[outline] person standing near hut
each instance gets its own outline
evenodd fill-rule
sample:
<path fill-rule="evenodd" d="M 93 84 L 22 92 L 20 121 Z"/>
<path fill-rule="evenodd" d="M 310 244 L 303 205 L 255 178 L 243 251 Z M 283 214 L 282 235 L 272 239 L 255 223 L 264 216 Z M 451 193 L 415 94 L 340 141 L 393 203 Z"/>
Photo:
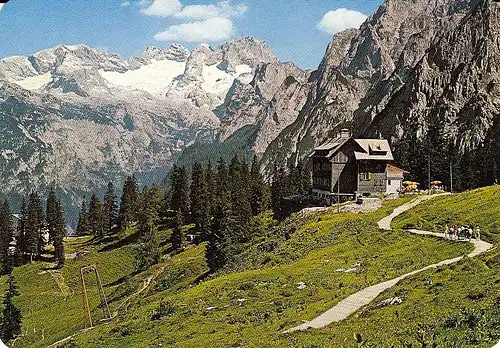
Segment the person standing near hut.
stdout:
<path fill-rule="evenodd" d="M 449 227 L 448 223 L 445 224 L 444 233 L 445 239 L 449 239 L 450 235 L 449 234 Z"/>
<path fill-rule="evenodd" d="M 478 225 L 475 230 L 475 238 L 476 240 L 480 240 L 480 229 L 479 225 Z"/>

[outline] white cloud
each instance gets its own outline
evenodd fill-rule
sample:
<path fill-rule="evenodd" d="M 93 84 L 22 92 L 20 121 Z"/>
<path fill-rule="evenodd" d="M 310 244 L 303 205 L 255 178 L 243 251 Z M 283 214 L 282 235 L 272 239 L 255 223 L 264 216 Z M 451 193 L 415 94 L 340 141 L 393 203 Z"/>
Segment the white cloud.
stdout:
<path fill-rule="evenodd" d="M 182 5 L 179 0 L 152 0 L 154 1 L 141 0 L 140 4 L 143 8 L 141 9 L 141 13 L 152 16 L 167 17 L 171 16 L 182 9 Z"/>
<path fill-rule="evenodd" d="M 317 24 L 317 28 L 322 31 L 329 34 L 334 34 L 342 31 L 349 28 L 359 28 L 363 22 L 367 19 L 367 16 L 360 12 L 355 11 L 342 8 L 334 11 L 330 11 L 325 14 L 321 21 Z"/>
<path fill-rule="evenodd" d="M 166 31 L 157 33 L 154 38 L 159 41 L 168 41 L 201 42 L 215 42 L 228 39 L 234 34 L 234 27 L 232 22 L 230 19 L 222 17 L 216 17 L 201 21 L 185 23 L 170 26 Z"/>
<path fill-rule="evenodd" d="M 0 3 L 0 12 L 5 4 L 4 3 Z"/>
<path fill-rule="evenodd" d="M 123 7 L 128 7 L 132 4 L 128 1 L 125 1 L 121 3 L 120 6 Z"/>
<path fill-rule="evenodd" d="M 248 10 L 248 6 L 245 4 L 241 4 L 231 5 L 229 1 L 220 1 L 213 5 L 190 5 L 183 7 L 181 11 L 177 13 L 175 13 L 175 17 L 182 18 L 187 18 L 191 19 L 202 20 L 215 17 L 226 17 L 224 18 L 240 17 L 244 15 Z"/>

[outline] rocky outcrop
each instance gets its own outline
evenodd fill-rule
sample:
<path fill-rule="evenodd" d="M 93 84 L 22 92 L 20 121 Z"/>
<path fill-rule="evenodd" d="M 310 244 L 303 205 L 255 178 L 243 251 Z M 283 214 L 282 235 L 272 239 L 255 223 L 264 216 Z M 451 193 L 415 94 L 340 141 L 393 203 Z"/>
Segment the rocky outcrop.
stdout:
<path fill-rule="evenodd" d="M 278 62 L 262 64 L 257 68 L 251 84 L 246 84 L 237 79 L 228 93 L 224 102 L 217 110 L 221 120 L 221 124 L 218 136 L 218 141 L 224 141 L 236 131 L 244 126 L 253 125 L 257 126 L 255 134 L 249 145 L 255 152 L 260 153 L 264 151 L 267 146 L 281 131 L 295 120 L 305 101 L 304 95 L 309 74 L 300 69 L 294 64 L 290 62 L 282 63 Z"/>
<path fill-rule="evenodd" d="M 477 6 L 479 0 L 444 0 L 432 1 L 420 0 L 411 2 L 396 0 L 388 0 L 357 30 L 349 30 L 336 35 L 327 50 L 324 59 L 315 73 L 308 99 L 297 120 L 274 140 L 264 154 L 263 162 L 268 171 L 276 163 L 295 162 L 306 157 L 312 149 L 328 136 L 328 132 L 344 126 L 352 127 L 361 135 L 364 130 L 364 125 L 369 124 L 370 120 L 397 91 L 403 85 L 409 74 L 431 46 L 443 34 L 452 31 L 471 10 Z"/>
<path fill-rule="evenodd" d="M 499 138 L 490 133 L 500 114 L 499 86 L 500 68 L 500 4 L 493 1 L 482 1 L 454 28 L 434 38 L 432 45 L 411 71 L 406 79 L 395 92 L 387 96 L 384 101 L 368 108 L 369 111 L 378 109 L 378 113 L 370 112 L 360 113 L 360 124 L 367 123 L 369 126 L 362 130 L 367 134 L 380 133 L 393 138 L 394 142 L 417 133 L 421 135 L 426 133 L 429 123 L 438 121 L 443 124 L 443 131 L 456 146 L 457 153 L 479 147 L 491 138 L 497 143 Z"/>

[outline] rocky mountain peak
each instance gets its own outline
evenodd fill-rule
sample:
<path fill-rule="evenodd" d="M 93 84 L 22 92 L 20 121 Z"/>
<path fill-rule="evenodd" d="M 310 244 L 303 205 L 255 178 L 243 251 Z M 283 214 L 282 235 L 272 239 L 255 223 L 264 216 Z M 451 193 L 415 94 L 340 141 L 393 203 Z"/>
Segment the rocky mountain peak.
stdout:
<path fill-rule="evenodd" d="M 183 62 L 187 61 L 190 53 L 188 49 L 179 44 L 173 43 L 168 49 L 164 49 L 154 46 L 148 46 L 143 53 L 142 56 L 146 57 L 150 59 L 162 60 L 166 59 L 174 61 Z"/>
<path fill-rule="evenodd" d="M 235 72 L 238 65 L 246 65 L 254 68 L 263 63 L 274 63 L 279 61 L 268 44 L 264 41 L 256 39 L 252 37 L 245 37 L 221 45 L 218 49 L 222 55 L 222 61 L 219 65 L 220 68 L 229 72 Z"/>

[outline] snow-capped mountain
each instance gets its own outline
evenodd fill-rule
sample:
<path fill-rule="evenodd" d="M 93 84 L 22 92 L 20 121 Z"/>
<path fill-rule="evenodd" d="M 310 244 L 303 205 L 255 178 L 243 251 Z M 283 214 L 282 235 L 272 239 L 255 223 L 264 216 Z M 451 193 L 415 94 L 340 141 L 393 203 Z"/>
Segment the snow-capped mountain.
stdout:
<path fill-rule="evenodd" d="M 243 38 L 214 48 L 201 44 L 190 52 L 177 43 L 166 49 L 148 47 L 141 54 L 125 59 L 116 54 L 100 51 L 83 45 L 57 46 L 26 57 L 21 56 L 7 57 L 0 61 L 0 181 L 4 194 L 25 192 L 31 189 L 44 189 L 54 184 L 73 206 L 78 205 L 83 193 L 100 189 L 109 180 L 120 181 L 126 174 L 143 173 L 146 182 L 161 181 L 174 158 L 186 147 L 200 141 L 207 142 L 217 139 L 221 124 L 220 116 L 228 114 L 224 111 L 227 95 L 234 95 L 234 85 L 251 85 L 258 70 L 267 64 L 280 64 L 265 42 L 249 38 Z M 238 120 L 233 117 L 234 129 L 239 129 Z"/>

